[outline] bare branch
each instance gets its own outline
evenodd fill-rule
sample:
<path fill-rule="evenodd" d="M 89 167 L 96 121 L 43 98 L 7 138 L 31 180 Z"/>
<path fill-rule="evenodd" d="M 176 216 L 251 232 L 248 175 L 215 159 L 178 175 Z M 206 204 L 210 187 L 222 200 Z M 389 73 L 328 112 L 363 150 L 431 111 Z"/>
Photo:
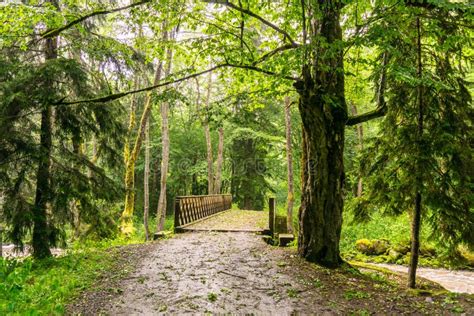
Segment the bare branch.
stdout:
<path fill-rule="evenodd" d="M 181 82 L 194 78 L 213 71 L 221 68 L 228 67 L 246 69 L 255 71 L 263 73 L 267 75 L 279 77 L 289 80 L 296 80 L 298 79 L 293 77 L 287 76 L 282 76 L 276 73 L 266 70 L 250 65 L 242 65 L 225 63 L 223 64 L 217 65 L 206 70 L 188 75 L 177 79 L 171 80 L 154 85 L 139 89 L 116 93 L 101 97 L 90 99 L 81 100 L 73 101 L 64 101 L 64 99 L 58 101 L 54 105 L 70 105 L 86 103 L 91 103 L 95 102 L 102 103 L 108 102 L 119 99 L 128 95 L 149 91 L 162 87 Z"/>
<path fill-rule="evenodd" d="M 121 11 L 125 10 L 147 3 L 151 2 L 151 0 L 141 0 L 143 1 L 136 2 L 126 6 L 120 7 L 115 9 L 105 10 L 98 10 L 85 15 L 69 22 L 65 25 L 55 29 L 49 30 L 40 35 L 42 39 L 51 38 L 57 36 L 62 32 L 92 17 L 100 15 L 104 15 Z"/>
<path fill-rule="evenodd" d="M 210 3 L 221 4 L 238 11 L 253 17 L 260 21 L 264 24 L 268 26 L 284 36 L 294 47 L 297 47 L 298 45 L 286 31 L 277 26 L 273 23 L 267 20 L 253 12 L 247 9 L 242 8 L 232 3 L 227 0 L 201 0 L 208 3 Z"/>
<path fill-rule="evenodd" d="M 283 76 L 274 72 L 259 68 L 253 65 L 247 65 L 231 64 L 227 63 L 226 66 L 235 68 L 246 69 L 259 72 L 268 75 L 278 77 L 289 80 L 296 81 L 298 80 L 298 78 L 289 76 Z"/>
<path fill-rule="evenodd" d="M 387 111 L 386 103 L 384 97 L 385 90 L 386 86 L 386 70 L 388 62 L 388 53 L 384 51 L 383 57 L 383 61 L 382 68 L 379 81 L 377 95 L 377 105 L 376 109 L 362 114 L 349 117 L 346 123 L 347 126 L 350 126 L 362 123 L 385 115 Z"/>
<path fill-rule="evenodd" d="M 252 63 L 252 65 L 256 65 L 259 63 L 266 61 L 266 60 L 280 52 L 291 49 L 296 48 L 293 44 L 285 44 L 285 45 L 278 47 L 275 49 L 263 55 L 257 60 Z"/>

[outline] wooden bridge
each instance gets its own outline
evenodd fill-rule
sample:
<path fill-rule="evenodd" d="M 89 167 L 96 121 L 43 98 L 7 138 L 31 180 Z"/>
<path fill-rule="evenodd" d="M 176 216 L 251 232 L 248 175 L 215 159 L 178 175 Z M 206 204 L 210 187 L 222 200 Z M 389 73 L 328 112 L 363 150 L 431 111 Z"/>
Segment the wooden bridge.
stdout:
<path fill-rule="evenodd" d="M 229 193 L 219 195 L 181 196 L 176 197 L 174 212 L 174 226 L 175 232 L 195 231 L 248 232 L 262 233 L 268 230 L 268 213 L 264 211 L 238 210 L 232 208 L 232 197 Z"/>
<path fill-rule="evenodd" d="M 242 210 L 232 209 L 232 197 L 229 193 L 220 195 L 180 196 L 176 197 L 174 212 L 174 229 L 177 233 L 189 231 L 241 232 L 245 232 L 263 234 L 273 237 L 275 232 L 278 231 L 279 244 L 286 244 L 293 240 L 293 235 L 285 234 L 286 226 L 286 218 L 282 219 L 283 225 L 283 230 L 274 228 L 282 225 L 274 224 L 281 218 L 275 217 L 275 198 L 269 198 L 269 211 L 264 211 Z"/>

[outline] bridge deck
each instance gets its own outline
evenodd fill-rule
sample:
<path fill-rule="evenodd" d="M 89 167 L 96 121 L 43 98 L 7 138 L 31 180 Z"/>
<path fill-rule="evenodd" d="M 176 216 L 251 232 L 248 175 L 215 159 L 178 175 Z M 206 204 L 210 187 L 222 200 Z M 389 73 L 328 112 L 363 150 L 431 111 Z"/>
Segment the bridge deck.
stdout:
<path fill-rule="evenodd" d="M 183 226 L 181 230 L 188 231 L 211 231 L 230 232 L 234 231 L 245 232 L 261 232 L 266 229 L 268 229 L 268 211 L 237 210 L 234 209 L 222 212 L 196 222 Z"/>

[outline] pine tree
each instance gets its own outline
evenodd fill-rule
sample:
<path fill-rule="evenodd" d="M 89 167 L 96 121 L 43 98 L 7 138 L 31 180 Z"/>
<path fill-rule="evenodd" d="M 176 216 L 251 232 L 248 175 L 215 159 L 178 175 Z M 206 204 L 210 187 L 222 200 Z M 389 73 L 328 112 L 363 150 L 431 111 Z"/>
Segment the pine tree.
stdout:
<path fill-rule="evenodd" d="M 407 211 L 412 212 L 413 231 L 412 236 L 412 260 L 409 286 L 414 288 L 418 249 L 416 245 L 418 225 L 417 217 L 421 216 L 421 222 L 428 222 L 434 234 L 452 255 L 460 243 L 466 243 L 469 247 L 474 247 L 474 213 L 472 209 L 473 193 L 473 159 L 472 155 L 473 115 L 472 99 L 465 80 L 465 58 L 462 47 L 470 37 L 459 28 L 459 18 L 442 9 L 428 19 L 420 19 L 417 11 L 408 12 L 405 24 L 396 23 L 401 31 L 391 38 L 388 48 L 392 60 L 387 77 L 387 113 L 380 126 L 379 133 L 366 151 L 365 173 L 368 177 L 368 193 L 360 204 L 359 213 L 368 210 L 371 203 L 389 214 L 396 215 Z M 409 39 L 401 37 L 403 33 L 411 35 Z M 459 66 L 458 70 L 451 65 L 455 63 Z"/>
<path fill-rule="evenodd" d="M 37 257 L 50 256 L 49 248 L 64 240 L 64 228 L 74 220 L 71 205 L 73 201 L 80 210 L 81 220 L 101 235 L 108 234 L 115 226 L 102 210 L 101 203 L 112 201 L 119 197 L 120 187 L 114 180 L 107 175 L 106 169 L 115 168 L 120 165 L 117 149 L 121 147 L 122 125 L 119 121 L 122 111 L 120 104 L 103 105 L 94 103 L 83 105 L 59 105 L 60 100 L 72 93 L 79 97 L 89 97 L 96 89 L 87 84 L 89 77 L 82 66 L 75 60 L 58 57 L 37 64 L 22 61 L 15 57 L 0 59 L 0 94 L 3 96 L 0 101 L 0 176 L 0 191 L 4 193 L 3 216 L 7 223 L 10 238 L 18 247 L 23 248 L 25 239 L 35 227 L 42 226 L 32 234 L 33 254 Z M 86 153 L 74 149 L 79 144 L 84 144 L 94 136 L 97 141 L 100 165 L 93 163 Z M 45 158 L 49 161 L 47 178 L 37 171 Z M 39 200 L 37 191 L 39 181 L 47 180 L 47 192 L 43 190 Z M 44 208 L 43 218 L 38 217 L 38 204 L 40 200 Z M 50 114 L 49 127 L 45 129 L 45 108 Z M 49 144 L 48 158 L 45 157 L 45 144 Z"/>

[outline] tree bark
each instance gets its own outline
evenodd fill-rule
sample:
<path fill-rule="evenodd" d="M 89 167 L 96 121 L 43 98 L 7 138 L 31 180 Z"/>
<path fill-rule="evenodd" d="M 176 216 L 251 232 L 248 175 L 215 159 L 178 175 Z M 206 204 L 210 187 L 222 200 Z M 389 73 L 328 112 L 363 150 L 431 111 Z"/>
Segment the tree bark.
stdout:
<path fill-rule="evenodd" d="M 43 258 L 51 256 L 49 245 L 49 229 L 47 219 L 47 204 L 50 198 L 50 180 L 51 176 L 50 172 L 51 162 L 52 138 L 51 136 L 52 130 L 52 110 L 49 104 L 41 111 L 41 120 L 40 143 L 41 153 L 36 176 L 36 188 L 35 203 L 33 207 L 33 223 L 34 223 L 32 239 L 33 255 L 36 258 Z M 53 38 L 51 41 L 55 41 Z"/>
<path fill-rule="evenodd" d="M 37 172 L 36 175 L 36 185 L 35 200 L 33 208 L 33 228 L 32 239 L 33 257 L 38 258 L 51 257 L 49 237 L 50 230 L 47 217 L 47 206 L 51 196 L 50 184 L 51 182 L 51 163 L 52 141 L 52 108 L 50 104 L 44 104 L 41 114 L 40 137 L 40 152 Z M 52 37 L 45 40 L 45 61 L 56 59 L 58 58 L 57 50 L 57 37 Z M 48 0 L 55 8 L 59 10 L 59 6 L 56 0 Z M 53 89 L 53 84 L 51 81 L 49 89 Z"/>
<path fill-rule="evenodd" d="M 358 124 L 356 127 L 357 136 L 358 140 L 358 150 L 360 153 L 363 149 L 363 128 L 362 124 Z M 358 177 L 356 191 L 356 197 L 361 197 L 363 192 L 363 185 L 362 178 L 360 174 L 358 174 Z M 351 111 L 353 116 L 357 116 L 358 115 L 358 111 L 356 106 L 352 101 L 351 103 Z"/>
<path fill-rule="evenodd" d="M 319 44 L 322 40 L 326 45 L 315 44 L 312 63 L 307 63 L 303 68 L 303 79 L 295 83 L 295 87 L 300 96 L 299 107 L 303 125 L 303 183 L 301 205 L 299 212 L 299 224 L 298 249 L 299 254 L 307 260 L 329 267 L 338 267 L 342 262 L 340 255 L 339 245 L 342 222 L 344 170 L 343 157 L 345 124 L 347 120 L 347 107 L 344 94 L 343 51 L 334 47 L 342 41 L 342 33 L 339 21 L 341 1 L 325 1 L 319 0 L 319 7 L 313 9 L 318 10 L 318 19 L 315 15 L 312 20 L 312 41 Z"/>
<path fill-rule="evenodd" d="M 422 196 L 421 192 L 422 188 L 422 180 L 421 173 L 422 171 L 420 158 L 422 154 L 421 151 L 421 145 L 423 134 L 423 96 L 422 71 L 421 42 L 421 26 L 420 19 L 418 16 L 416 20 L 417 34 L 417 76 L 420 81 L 417 88 L 418 117 L 417 120 L 417 139 L 419 152 L 417 156 L 417 175 L 416 179 L 417 191 L 415 197 L 415 207 L 413 213 L 411 227 L 411 255 L 410 257 L 408 287 L 412 288 L 416 288 L 416 272 L 418 263 L 420 242 L 419 237 L 421 222 L 422 200 Z"/>
<path fill-rule="evenodd" d="M 218 132 L 219 137 L 218 142 L 218 152 L 216 170 L 215 183 L 214 188 L 214 192 L 215 194 L 219 194 L 221 193 L 222 183 L 222 171 L 224 155 L 224 132 L 223 127 L 219 127 Z"/>
<path fill-rule="evenodd" d="M 166 215 L 167 205 L 167 179 L 169 163 L 169 149 L 170 151 L 169 132 L 168 118 L 169 108 L 169 103 L 165 101 L 161 103 L 162 133 L 162 152 L 161 175 L 161 179 L 160 183 L 161 187 L 157 211 L 157 232 L 164 230 L 164 224 Z M 171 71 L 172 57 L 172 51 L 169 47 L 167 50 L 167 67 L 165 71 L 165 77 L 169 76 Z"/>
<path fill-rule="evenodd" d="M 292 147 L 291 128 L 291 117 L 290 98 L 285 96 L 285 102 L 284 106 L 285 110 L 285 116 L 286 138 L 286 143 L 287 165 L 287 178 L 288 184 L 287 207 L 287 229 L 289 233 L 293 233 L 293 217 L 294 195 L 294 186 L 293 163 Z"/>
<path fill-rule="evenodd" d="M 148 222 L 149 214 L 149 188 L 150 166 L 150 119 L 149 117 L 146 123 L 145 138 L 145 155 L 144 178 L 144 212 L 143 216 L 145 235 L 145 240 L 148 241 L 150 235 Z"/>
<path fill-rule="evenodd" d="M 206 142 L 207 154 L 207 160 L 208 182 L 208 194 L 214 194 L 214 185 L 213 162 L 213 154 L 212 147 L 210 130 L 209 123 L 209 106 L 212 84 L 212 78 L 210 72 L 208 78 L 208 83 L 206 99 L 206 116 L 203 122 L 204 126 Z"/>
<path fill-rule="evenodd" d="M 133 149 L 132 150 L 126 162 L 125 179 L 125 206 L 121 216 L 121 234 L 128 235 L 132 234 L 134 230 L 133 223 L 133 219 L 135 196 L 135 166 L 141 147 L 144 136 L 147 123 L 151 110 L 151 92 L 147 92 L 145 99 L 145 103 Z M 154 84 L 158 83 L 161 79 L 162 65 L 162 61 L 158 65 L 155 73 Z"/>

